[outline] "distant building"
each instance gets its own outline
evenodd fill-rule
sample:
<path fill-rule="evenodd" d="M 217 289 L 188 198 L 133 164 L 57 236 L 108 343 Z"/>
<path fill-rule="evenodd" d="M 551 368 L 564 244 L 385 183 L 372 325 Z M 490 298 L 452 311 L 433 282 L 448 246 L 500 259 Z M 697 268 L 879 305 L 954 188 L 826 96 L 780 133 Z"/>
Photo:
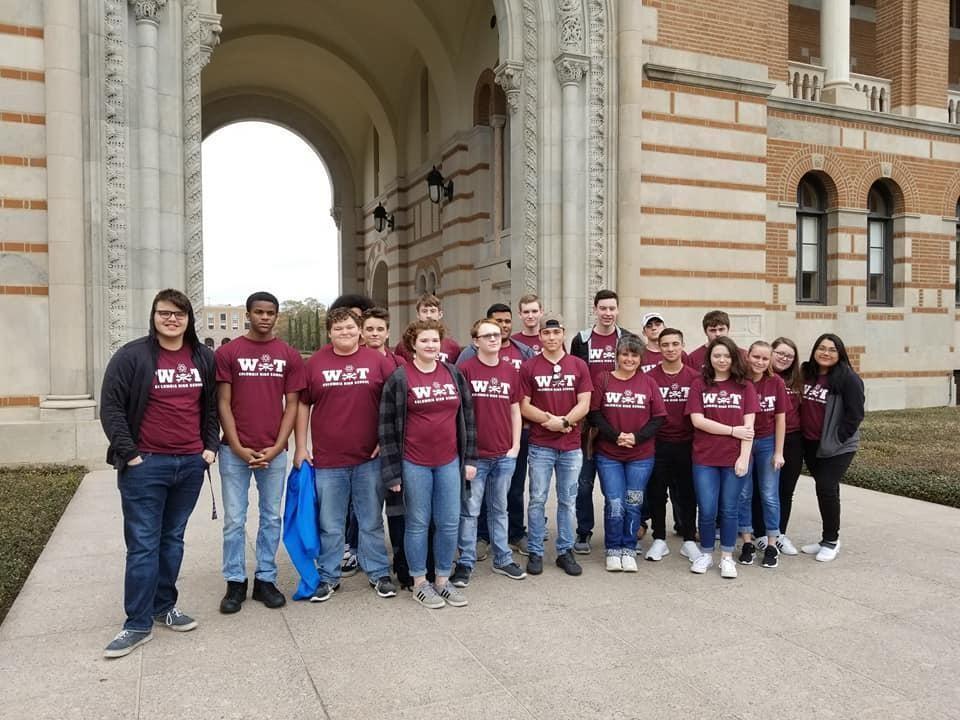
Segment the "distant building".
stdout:
<path fill-rule="evenodd" d="M 231 340 L 244 334 L 251 326 L 246 318 L 245 305 L 228 305 L 212 305 L 201 308 L 196 314 L 196 325 L 197 333 L 203 343 L 214 349 Z"/>

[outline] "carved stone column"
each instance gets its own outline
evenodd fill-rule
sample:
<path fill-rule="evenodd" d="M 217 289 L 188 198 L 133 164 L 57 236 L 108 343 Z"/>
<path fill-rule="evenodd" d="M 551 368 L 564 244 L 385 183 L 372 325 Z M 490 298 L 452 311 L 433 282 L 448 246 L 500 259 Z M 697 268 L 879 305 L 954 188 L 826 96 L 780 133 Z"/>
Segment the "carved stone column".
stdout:
<path fill-rule="evenodd" d="M 493 191 L 492 212 L 493 242 L 494 256 L 499 257 L 502 251 L 501 246 L 501 235 L 504 225 L 504 214 L 503 210 L 504 196 L 504 149 L 503 145 L 504 139 L 504 130 L 506 123 L 506 117 L 502 115 L 494 115 L 489 119 L 493 130 L 493 157 L 491 165 L 493 176 Z"/>
<path fill-rule="evenodd" d="M 509 256 L 511 267 L 511 291 L 516 297 L 526 292 L 537 292 L 534 288 L 527 289 L 529 270 L 535 272 L 537 260 L 536 245 L 528 252 L 527 243 L 525 204 L 525 176 L 528 163 L 525 139 L 526 131 L 522 118 L 522 91 L 523 64 L 514 62 L 506 62 L 499 65 L 495 70 L 495 80 L 504 91 L 511 120 L 510 149 L 510 196 L 504 200 L 510 204 L 511 226 L 510 247 L 501 247 L 501 254 Z"/>
<path fill-rule="evenodd" d="M 585 302 L 586 288 L 584 272 L 586 258 L 584 241 L 586 196 L 584 163 L 585 157 L 585 122 L 581 88 L 589 66 L 588 57 L 565 52 L 556 58 L 555 65 L 561 86 L 562 118 L 562 173 L 561 184 L 562 208 L 562 313 L 571 322 L 581 317 Z"/>

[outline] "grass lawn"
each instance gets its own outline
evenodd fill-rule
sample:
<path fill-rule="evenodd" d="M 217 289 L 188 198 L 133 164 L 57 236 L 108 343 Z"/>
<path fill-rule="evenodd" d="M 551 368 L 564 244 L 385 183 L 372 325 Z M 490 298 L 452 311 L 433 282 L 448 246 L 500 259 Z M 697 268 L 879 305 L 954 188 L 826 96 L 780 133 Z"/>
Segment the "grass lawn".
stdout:
<path fill-rule="evenodd" d="M 861 427 L 861 446 L 844 480 L 848 484 L 960 508 L 960 407 L 948 407 L 872 412 L 868 413 Z"/>
<path fill-rule="evenodd" d="M 86 471 L 83 467 L 45 466 L 0 468 L 0 622 L 2 622 L 78 486 Z"/>

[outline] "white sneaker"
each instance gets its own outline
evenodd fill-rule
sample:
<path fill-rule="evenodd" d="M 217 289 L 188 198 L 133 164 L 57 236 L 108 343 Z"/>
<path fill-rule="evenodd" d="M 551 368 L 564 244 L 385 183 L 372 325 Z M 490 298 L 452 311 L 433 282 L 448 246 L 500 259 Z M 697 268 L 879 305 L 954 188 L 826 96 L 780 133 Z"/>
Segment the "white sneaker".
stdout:
<path fill-rule="evenodd" d="M 754 544 L 759 554 L 761 553 L 766 549 L 767 545 L 767 540 L 766 536 L 759 536 L 754 539 Z"/>
<path fill-rule="evenodd" d="M 819 553 L 822 547 L 819 542 L 817 543 L 813 543 L 802 546 L 801 551 L 805 554 L 810 554 L 815 555 Z"/>
<path fill-rule="evenodd" d="M 732 558 L 733 557 L 722 557 L 719 566 L 721 578 L 732 579 L 737 578 L 737 571 L 736 564 Z"/>
<path fill-rule="evenodd" d="M 692 563 L 690 569 L 692 573 L 703 574 L 713 565 L 713 560 L 712 553 L 701 553 Z"/>
<path fill-rule="evenodd" d="M 840 543 L 838 539 L 835 547 L 830 547 L 826 545 L 821 545 L 821 548 L 814 559 L 820 562 L 828 562 L 834 560 L 837 556 L 840 549 Z"/>
<path fill-rule="evenodd" d="M 691 562 L 693 562 L 703 554 L 699 547 L 695 541 L 686 541 L 681 545 L 680 554 Z"/>
<path fill-rule="evenodd" d="M 776 544 L 781 554 L 794 556 L 798 554 L 798 550 L 786 535 L 781 534 L 777 540 Z"/>
<path fill-rule="evenodd" d="M 633 554 L 622 554 L 621 557 L 622 572 L 638 572 L 638 568 L 635 555 Z"/>
<path fill-rule="evenodd" d="M 656 539 L 645 555 L 645 559 L 649 561 L 660 561 L 665 556 L 670 554 L 670 550 L 665 541 L 661 539 Z"/>
<path fill-rule="evenodd" d="M 623 570 L 622 559 L 620 555 L 606 555 L 606 571 L 611 572 L 618 572 Z"/>

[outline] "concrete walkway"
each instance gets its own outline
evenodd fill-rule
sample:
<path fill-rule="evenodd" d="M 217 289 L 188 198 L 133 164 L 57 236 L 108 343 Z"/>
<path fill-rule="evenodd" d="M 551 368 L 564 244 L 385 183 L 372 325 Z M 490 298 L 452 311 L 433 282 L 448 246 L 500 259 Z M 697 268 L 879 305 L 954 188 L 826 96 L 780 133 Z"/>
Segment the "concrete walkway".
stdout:
<path fill-rule="evenodd" d="M 673 553 L 659 564 L 642 561 L 638 575 L 605 574 L 601 551 L 583 559 L 585 575 L 569 579 L 553 566 L 550 551 L 544 575 L 517 583 L 490 573 L 489 562 L 481 563 L 468 590 L 469 607 L 429 611 L 414 604 L 407 592 L 392 600 L 377 599 L 362 574 L 346 580 L 342 591 L 325 604 L 293 603 L 276 612 L 248 599 L 239 615 L 220 616 L 220 521 L 212 522 L 206 485 L 188 531 L 179 605 L 201 622 L 198 630 L 184 635 L 156 629 L 153 641 L 124 659 L 105 661 L 101 650 L 121 626 L 123 551 L 119 502 L 112 471 L 97 471 L 87 475 L 0 630 L 0 718 L 362 718 L 389 717 L 490 718 L 777 718 L 936 719 L 960 717 L 960 554 L 951 540 L 960 532 L 960 511 L 844 486 L 843 549 L 837 562 L 822 565 L 805 556 L 783 559 L 777 570 L 741 566 L 738 581 L 722 581 L 715 569 L 705 576 L 691 575 L 674 536 L 669 539 Z M 818 539 L 819 523 L 811 480 L 801 478 L 790 536 L 798 543 Z M 288 596 L 296 585 L 292 568 L 282 550 L 281 585 Z"/>

